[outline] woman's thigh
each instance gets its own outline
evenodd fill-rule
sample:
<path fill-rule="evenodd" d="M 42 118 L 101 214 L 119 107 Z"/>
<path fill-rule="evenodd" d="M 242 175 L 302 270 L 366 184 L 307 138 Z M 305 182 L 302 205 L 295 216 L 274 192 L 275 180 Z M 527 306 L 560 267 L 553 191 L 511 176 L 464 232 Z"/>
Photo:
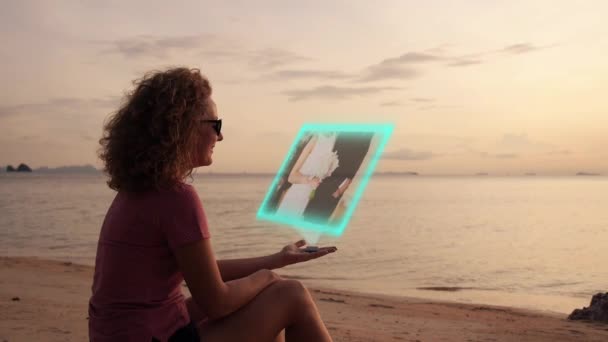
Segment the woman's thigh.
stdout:
<path fill-rule="evenodd" d="M 299 309 L 310 310 L 310 307 L 304 308 L 309 300 L 307 291 L 299 282 L 291 280 L 281 280 L 267 287 L 250 302 L 240 309 L 228 316 L 218 320 L 206 323 L 200 330 L 201 340 L 206 342 L 217 341 L 274 341 L 284 328 L 291 324 L 294 316 L 294 311 Z"/>

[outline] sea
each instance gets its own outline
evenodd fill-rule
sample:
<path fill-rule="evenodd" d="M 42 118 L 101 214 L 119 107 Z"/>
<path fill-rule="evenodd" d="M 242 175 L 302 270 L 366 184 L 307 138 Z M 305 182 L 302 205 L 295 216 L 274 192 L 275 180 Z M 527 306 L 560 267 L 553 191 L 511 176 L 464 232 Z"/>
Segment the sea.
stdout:
<path fill-rule="evenodd" d="M 372 177 L 348 226 L 340 237 L 321 237 L 318 246 L 337 246 L 338 251 L 322 258 L 277 270 L 281 274 L 299 279 L 307 285 L 368 293 L 467 303 L 500 305 L 558 313 L 570 313 L 573 309 L 587 306 L 593 293 L 608 291 L 608 176 L 545 177 L 541 176 L 511 177 L 474 176 L 466 177 L 379 175 Z M 106 186 L 104 174 L 48 174 L 34 173 L 0 173 L 0 256 L 29 256 L 94 265 L 97 241 L 104 216 L 116 193 Z M 256 219 L 256 214 L 272 181 L 272 176 L 196 174 L 189 180 L 197 190 L 207 213 L 214 249 L 218 258 L 236 258 L 258 256 L 277 252 L 285 245 L 301 238 L 301 233 L 292 227 Z"/>

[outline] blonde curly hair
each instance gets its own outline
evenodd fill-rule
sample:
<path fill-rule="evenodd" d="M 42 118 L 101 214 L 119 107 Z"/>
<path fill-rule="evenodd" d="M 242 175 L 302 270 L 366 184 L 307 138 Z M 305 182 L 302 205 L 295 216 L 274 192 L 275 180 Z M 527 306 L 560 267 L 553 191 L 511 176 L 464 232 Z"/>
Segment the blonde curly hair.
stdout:
<path fill-rule="evenodd" d="M 197 69 L 175 68 L 164 71 L 149 72 L 141 79 L 134 81 L 135 89 L 127 95 L 125 103 L 115 112 L 104 126 L 103 136 L 99 141 L 101 147 L 98 155 L 104 163 L 104 171 L 109 176 L 108 187 L 118 191 L 139 192 L 172 188 L 192 173 L 193 165 L 192 147 L 195 143 L 197 132 L 196 120 L 202 116 L 206 116 L 212 109 L 210 99 L 212 91 L 210 83 Z"/>

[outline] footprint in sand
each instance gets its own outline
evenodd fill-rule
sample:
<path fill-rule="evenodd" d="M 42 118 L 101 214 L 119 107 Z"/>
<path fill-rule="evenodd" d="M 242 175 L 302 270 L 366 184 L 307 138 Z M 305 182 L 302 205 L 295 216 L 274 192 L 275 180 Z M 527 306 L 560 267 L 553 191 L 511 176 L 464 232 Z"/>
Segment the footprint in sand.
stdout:
<path fill-rule="evenodd" d="M 344 300 L 336 299 L 329 297 L 331 298 L 320 298 L 321 301 L 331 302 L 338 303 L 345 303 L 345 301 Z"/>

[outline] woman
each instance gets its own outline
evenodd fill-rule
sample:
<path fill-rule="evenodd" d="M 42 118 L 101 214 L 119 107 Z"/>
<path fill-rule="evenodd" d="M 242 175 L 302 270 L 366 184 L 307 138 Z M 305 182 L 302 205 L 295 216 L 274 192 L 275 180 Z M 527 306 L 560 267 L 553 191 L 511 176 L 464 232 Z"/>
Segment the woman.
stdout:
<path fill-rule="evenodd" d="M 323 164 L 322 159 L 328 158 L 331 154 L 333 150 L 336 137 L 336 133 L 320 133 L 312 137 L 303 150 L 292 169 L 288 177 L 288 181 L 292 185 L 286 192 L 277 209 L 277 214 L 295 217 L 301 217 L 306 209 L 312 193 L 319 185 L 322 180 L 319 176 L 319 166 Z"/>
<path fill-rule="evenodd" d="M 278 182 L 272 195 L 268 201 L 267 208 L 271 211 L 276 211 L 278 205 L 281 201 L 284 195 L 289 188 L 292 184 L 287 181 L 290 173 L 295 163 L 302 152 L 304 148 L 308 143 L 313 136 L 307 133 L 298 143 L 293 153 L 290 157 Z"/>
<path fill-rule="evenodd" d="M 286 280 L 269 270 L 323 256 L 336 250 L 331 247 L 309 254 L 302 251 L 303 241 L 286 246 L 278 253 L 258 258 L 216 261 L 212 248 L 205 213 L 195 189 L 184 182 L 194 168 L 211 164 L 215 144 L 223 138 L 215 104 L 211 98 L 211 85 L 197 70 L 177 68 L 148 75 L 136 83 L 136 87 L 122 106 L 105 126 L 100 155 L 109 176 L 108 184 L 117 194 L 107 213 L 100 233 L 91 298 L 89 304 L 89 333 L 91 341 L 258 341 L 288 340 L 327 341 L 331 339 L 307 290 L 298 281 Z M 185 299 L 181 292 L 181 284 L 184 279 L 193 297 Z"/>

